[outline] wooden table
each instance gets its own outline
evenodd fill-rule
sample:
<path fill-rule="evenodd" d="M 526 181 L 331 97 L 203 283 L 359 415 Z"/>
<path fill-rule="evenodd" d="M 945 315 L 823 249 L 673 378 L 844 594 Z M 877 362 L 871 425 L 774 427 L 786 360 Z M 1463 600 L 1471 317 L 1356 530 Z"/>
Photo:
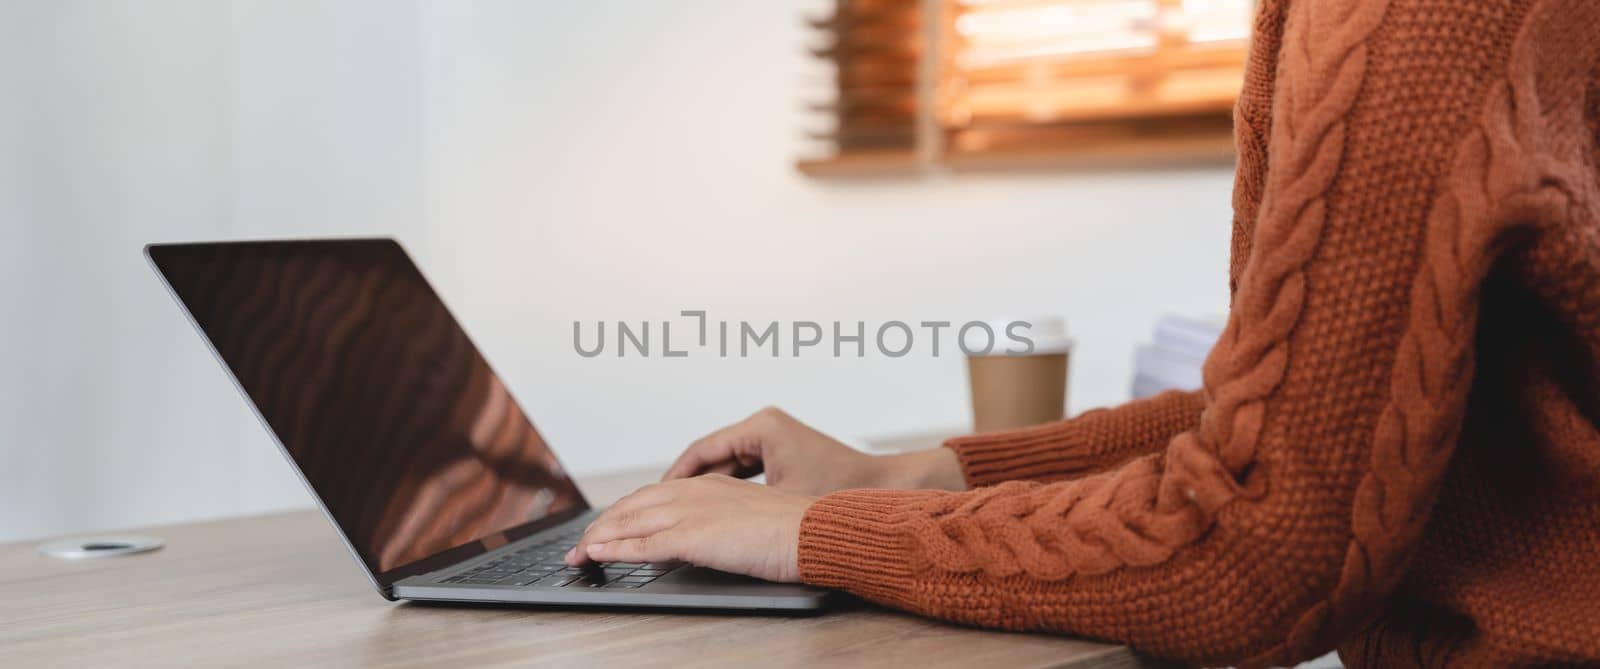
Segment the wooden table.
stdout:
<path fill-rule="evenodd" d="M 168 541 L 165 549 L 141 555 L 70 561 L 41 556 L 34 541 L 0 546 L 0 667 L 265 666 L 349 666 L 480 667 L 513 665 L 758 667 L 871 666 L 962 667 L 1141 667 L 1158 665 L 1122 647 L 1053 636 L 989 632 L 946 625 L 856 602 L 819 616 L 803 617 L 398 604 L 380 598 L 319 512 L 299 512 L 144 529 Z M 608 503 L 652 477 L 641 472 L 590 479 L 584 487 L 593 502 Z"/>

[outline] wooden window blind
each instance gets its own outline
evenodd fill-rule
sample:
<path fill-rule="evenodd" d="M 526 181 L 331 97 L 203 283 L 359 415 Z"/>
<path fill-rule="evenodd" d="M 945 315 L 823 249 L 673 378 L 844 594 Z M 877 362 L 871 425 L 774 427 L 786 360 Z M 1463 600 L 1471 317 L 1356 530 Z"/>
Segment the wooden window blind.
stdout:
<path fill-rule="evenodd" d="M 1231 157 L 1230 112 L 1241 83 L 1253 6 L 1252 0 L 836 0 L 831 16 L 811 22 L 827 44 L 814 52 L 834 67 L 833 99 L 812 107 L 829 119 L 829 130 L 812 135 L 822 143 L 821 158 L 800 161 L 801 170 L 826 175 L 947 167 L 1040 166 L 1104 159 L 1163 160 Z"/>

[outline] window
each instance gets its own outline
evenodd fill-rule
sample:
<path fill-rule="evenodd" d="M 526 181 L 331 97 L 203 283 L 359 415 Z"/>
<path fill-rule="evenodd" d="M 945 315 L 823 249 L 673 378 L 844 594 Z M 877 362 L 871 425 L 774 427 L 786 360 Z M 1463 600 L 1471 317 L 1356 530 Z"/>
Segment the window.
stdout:
<path fill-rule="evenodd" d="M 919 170 L 934 166 L 953 168 L 1042 166 L 1102 160 L 1164 161 L 1231 158 L 1230 112 L 1241 83 L 1253 6 L 1252 0 L 838 0 L 833 15 L 812 24 L 825 35 L 826 45 L 813 52 L 834 67 L 832 99 L 813 107 L 829 119 L 829 130 L 817 133 L 824 157 L 800 162 L 801 170 L 818 176 Z"/>

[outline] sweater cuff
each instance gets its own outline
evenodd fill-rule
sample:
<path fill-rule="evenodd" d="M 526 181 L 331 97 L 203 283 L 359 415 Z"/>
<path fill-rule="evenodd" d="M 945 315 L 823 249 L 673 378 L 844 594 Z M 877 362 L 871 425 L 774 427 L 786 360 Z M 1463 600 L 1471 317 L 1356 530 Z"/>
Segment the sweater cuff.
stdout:
<path fill-rule="evenodd" d="M 1077 444 L 1076 419 L 1029 428 L 957 437 L 946 441 L 943 445 L 956 453 L 965 480 L 969 488 L 985 487 L 1012 480 L 1042 480 L 1071 476 L 1091 469 L 1102 459 Z"/>
<path fill-rule="evenodd" d="M 846 590 L 881 603 L 904 603 L 910 601 L 914 575 L 910 562 L 910 537 L 900 529 L 922 503 L 947 493 L 931 491 L 873 490 L 849 490 L 830 494 L 817 500 L 807 510 L 802 519 L 798 556 L 801 578 L 806 583 L 829 588 Z"/>

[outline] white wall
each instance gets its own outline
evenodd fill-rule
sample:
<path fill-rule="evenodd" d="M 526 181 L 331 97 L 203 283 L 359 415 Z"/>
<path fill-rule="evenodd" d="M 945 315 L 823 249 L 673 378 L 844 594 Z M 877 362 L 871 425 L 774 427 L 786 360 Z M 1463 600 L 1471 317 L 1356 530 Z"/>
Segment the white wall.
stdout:
<path fill-rule="evenodd" d="M 228 33 L 222 6 L 199 0 L 166 3 L 165 12 L 147 13 L 129 4 L 70 2 L 0 4 L 4 54 L 8 138 L 3 152 L 5 244 L 9 254 L 0 283 L 8 288 L 4 334 L 4 467 L 0 469 L 0 538 L 31 536 L 71 529 L 196 515 L 214 499 L 217 507 L 237 508 L 237 405 L 195 388 L 215 386 L 215 372 L 172 317 L 176 316 L 140 265 L 139 245 L 152 238 L 225 235 L 233 183 L 229 174 Z"/>
<path fill-rule="evenodd" d="M 845 359 L 581 358 L 571 350 L 572 320 L 660 320 L 695 307 L 726 320 L 955 320 L 1049 313 L 1066 314 L 1079 344 L 1071 379 L 1075 411 L 1126 398 L 1133 348 L 1159 313 L 1224 311 L 1230 169 L 1219 168 L 821 183 L 794 174 L 804 94 L 817 79 L 803 52 L 802 2 L 517 2 L 0 0 L 0 220 L 5 224 L 0 286 L 10 316 L 0 326 L 7 377 L 0 384 L 0 540 L 308 504 L 234 392 L 138 258 L 138 244 L 155 239 L 366 233 L 393 233 L 404 240 L 569 465 L 579 473 L 663 461 L 694 436 L 771 402 L 840 435 L 872 435 L 958 424 L 965 420 L 965 384 L 960 358 Z"/>
<path fill-rule="evenodd" d="M 215 0 L 2 0 L 0 6 L 0 82 L 7 86 L 0 100 L 0 212 L 7 256 L 0 270 L 7 316 L 0 324 L 0 349 L 7 373 L 0 385 L 0 540 L 308 505 L 310 501 L 146 265 L 139 248 L 150 241 L 284 235 L 393 233 L 427 250 L 421 162 L 421 75 L 415 9 L 394 2 L 219 2 Z"/>

